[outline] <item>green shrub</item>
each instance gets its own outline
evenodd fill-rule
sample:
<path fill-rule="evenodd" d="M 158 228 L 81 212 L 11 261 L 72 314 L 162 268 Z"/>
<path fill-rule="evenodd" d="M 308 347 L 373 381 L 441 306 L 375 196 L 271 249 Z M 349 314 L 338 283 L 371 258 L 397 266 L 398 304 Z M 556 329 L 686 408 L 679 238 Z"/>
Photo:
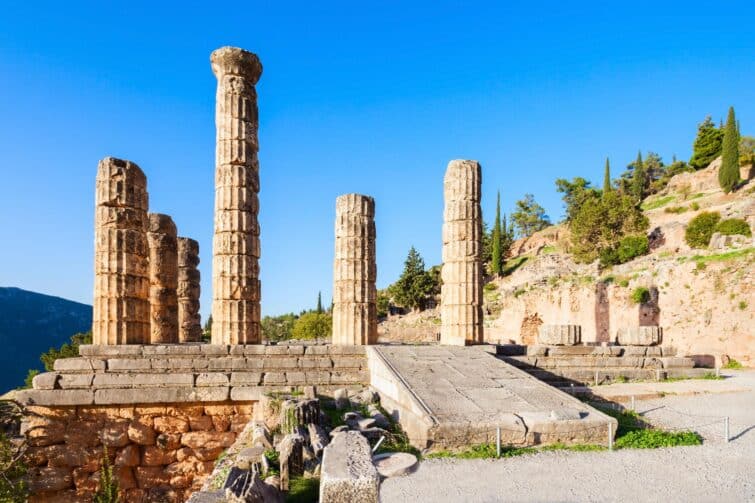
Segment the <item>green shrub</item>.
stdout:
<path fill-rule="evenodd" d="M 620 286 L 625 288 L 629 286 L 629 280 L 627 279 L 623 279 L 618 282 L 619 286 Z"/>
<path fill-rule="evenodd" d="M 33 386 L 33 378 L 41 372 L 37 369 L 29 369 L 27 375 L 25 379 L 23 388 L 27 389 L 31 389 Z"/>
<path fill-rule="evenodd" d="M 631 235 L 621 239 L 616 247 L 603 250 L 600 255 L 600 261 L 602 266 L 621 264 L 625 263 L 639 256 L 646 255 L 649 251 L 649 244 L 647 236 L 643 235 Z"/>
<path fill-rule="evenodd" d="M 690 221 L 685 231 L 685 240 L 690 247 L 697 248 L 707 248 L 715 228 L 721 217 L 718 212 L 702 212 Z"/>
<path fill-rule="evenodd" d="M 327 338 L 331 336 L 332 330 L 332 315 L 325 313 L 319 313 L 312 311 L 301 315 L 294 323 L 291 332 L 292 337 L 299 340 L 308 339 Z"/>
<path fill-rule="evenodd" d="M 642 429 L 629 432 L 616 440 L 615 445 L 616 449 L 629 448 L 657 448 L 681 446 L 702 445 L 702 438 L 697 433 L 690 431 L 671 432 L 653 429 Z"/>
<path fill-rule="evenodd" d="M 743 219 L 732 218 L 719 221 L 715 226 L 714 231 L 726 235 L 743 235 L 749 237 L 753 236 L 749 224 Z"/>
<path fill-rule="evenodd" d="M 744 368 L 743 367 L 743 365 L 738 361 L 734 359 L 730 359 L 728 363 L 727 364 L 723 366 L 723 368 L 728 369 L 732 369 L 736 370 Z"/>
<path fill-rule="evenodd" d="M 27 501 L 27 486 L 25 481 L 25 477 L 27 469 L 20 457 L 17 449 L 6 436 L 3 432 L 0 432 L 0 502 L 19 503 Z"/>
<path fill-rule="evenodd" d="M 650 299 L 650 292 L 648 288 L 644 287 L 637 287 L 632 293 L 631 297 L 632 301 L 636 304 L 642 304 L 647 303 Z"/>
<path fill-rule="evenodd" d="M 107 447 L 105 447 L 100 471 L 100 481 L 98 489 L 94 495 L 93 502 L 96 503 L 119 503 L 120 501 L 118 494 L 119 490 L 117 480 L 114 476 L 113 470 L 113 466 L 110 464 L 107 451 Z"/>
<path fill-rule="evenodd" d="M 695 202 L 692 202 L 690 206 L 690 208 L 694 211 L 696 211 L 700 209 L 700 207 L 699 203 Z"/>
<path fill-rule="evenodd" d="M 489 283 L 486 283 L 484 286 L 484 291 L 488 292 L 493 291 L 495 291 L 498 287 L 499 286 L 495 283 L 491 283 L 493 282 Z"/>
<path fill-rule="evenodd" d="M 740 301 L 738 305 L 739 309 L 743 311 L 747 309 L 748 305 L 746 301 Z"/>
<path fill-rule="evenodd" d="M 674 206 L 672 207 L 668 207 L 664 209 L 664 212 L 667 213 L 680 214 L 686 212 L 689 208 L 685 206 Z"/>

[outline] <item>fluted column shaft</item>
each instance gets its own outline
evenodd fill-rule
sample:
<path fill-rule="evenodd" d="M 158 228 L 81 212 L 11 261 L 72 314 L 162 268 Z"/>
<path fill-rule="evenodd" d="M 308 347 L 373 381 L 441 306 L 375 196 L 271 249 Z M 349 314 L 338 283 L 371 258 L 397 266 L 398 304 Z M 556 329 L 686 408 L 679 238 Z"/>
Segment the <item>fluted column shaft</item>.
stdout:
<path fill-rule="evenodd" d="M 177 292 L 178 280 L 177 229 L 171 217 L 163 214 L 150 213 L 147 234 L 149 249 L 149 269 L 150 289 L 149 293 L 150 307 L 150 343 L 155 344 L 178 343 L 178 305 Z"/>
<path fill-rule="evenodd" d="M 147 181 L 143 172 L 136 164 L 129 161 L 108 157 L 99 162 L 96 180 L 95 213 L 95 252 L 94 259 L 95 277 L 93 307 L 93 343 L 98 345 L 139 344 L 149 343 L 150 318 L 149 289 L 149 255 L 147 239 L 148 211 Z"/>
<path fill-rule="evenodd" d="M 178 237 L 178 278 L 177 289 L 178 311 L 178 341 L 182 343 L 187 342 L 197 342 L 201 341 L 202 330 L 200 320 L 200 272 L 197 268 L 199 264 L 199 245 L 197 241 L 188 238 Z"/>
<path fill-rule="evenodd" d="M 347 345 L 362 345 L 375 343 L 377 338 L 376 281 L 376 253 L 375 246 L 376 232 L 374 220 L 375 205 L 373 198 L 357 194 L 348 194 L 337 197 L 336 206 L 333 310 L 333 329 L 332 340 L 334 344 Z"/>
<path fill-rule="evenodd" d="M 476 161 L 454 160 L 449 163 L 444 180 L 444 207 L 441 304 L 441 344 L 452 345 L 462 345 L 483 342 L 483 306 L 482 239 L 481 188 L 481 167 Z"/>
<path fill-rule="evenodd" d="M 215 214 L 213 248 L 213 267 L 212 344 L 254 344 L 261 342 L 260 323 L 261 286 L 259 281 L 260 231 L 257 217 L 259 209 L 258 122 L 257 99 L 255 85 L 261 75 L 262 67 L 256 55 L 238 48 L 224 47 L 213 52 L 211 56 L 212 69 L 218 81 L 216 100 L 216 131 Z"/>

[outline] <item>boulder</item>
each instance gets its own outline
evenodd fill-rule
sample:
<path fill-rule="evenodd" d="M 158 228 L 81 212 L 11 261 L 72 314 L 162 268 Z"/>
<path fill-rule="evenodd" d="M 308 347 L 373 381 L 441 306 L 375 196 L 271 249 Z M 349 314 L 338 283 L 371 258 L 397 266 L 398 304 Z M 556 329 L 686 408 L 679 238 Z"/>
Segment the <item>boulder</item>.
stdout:
<path fill-rule="evenodd" d="M 361 503 L 377 503 L 379 499 L 379 476 L 377 470 L 373 464 L 370 447 L 366 439 L 358 433 L 349 431 L 336 435 L 324 451 L 320 477 L 320 503 L 349 503 L 357 501 Z"/>

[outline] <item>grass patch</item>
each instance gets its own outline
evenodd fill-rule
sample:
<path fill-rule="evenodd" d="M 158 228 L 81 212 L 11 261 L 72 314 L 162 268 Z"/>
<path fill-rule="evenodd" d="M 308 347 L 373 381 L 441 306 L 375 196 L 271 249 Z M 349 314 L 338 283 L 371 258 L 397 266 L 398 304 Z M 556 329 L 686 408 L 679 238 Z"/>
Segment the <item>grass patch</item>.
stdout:
<path fill-rule="evenodd" d="M 667 213 L 680 214 L 686 212 L 689 208 L 685 206 L 674 206 L 672 207 L 668 207 L 664 209 L 664 212 Z"/>
<path fill-rule="evenodd" d="M 491 292 L 497 290 L 498 286 L 496 283 L 490 282 L 491 283 L 486 283 L 484 286 L 484 291 L 489 292 Z"/>
<path fill-rule="evenodd" d="M 547 245 L 549 246 L 545 246 L 541 249 L 540 253 L 544 255 L 553 254 L 558 252 L 558 248 L 556 246 L 552 245 Z"/>
<path fill-rule="evenodd" d="M 604 446 L 589 444 L 568 445 L 560 443 L 538 447 L 520 447 L 502 446 L 501 451 L 501 458 L 510 458 L 523 455 L 536 454 L 540 452 L 557 451 L 564 451 L 587 452 L 606 450 Z M 432 453 L 425 456 L 426 459 L 442 459 L 446 458 L 465 459 L 493 459 L 497 458 L 496 444 L 491 443 L 485 443 L 471 446 L 461 451 L 452 451 L 444 450 Z"/>
<path fill-rule="evenodd" d="M 721 262 L 735 259 L 745 257 L 751 254 L 755 253 L 755 247 L 748 247 L 750 248 L 745 248 L 722 253 L 703 256 L 704 255 L 695 255 L 690 259 L 698 263 Z"/>
<path fill-rule="evenodd" d="M 320 482 L 319 478 L 307 478 L 299 476 L 300 477 L 295 477 L 290 480 L 290 489 L 286 496 L 286 503 L 317 503 L 319 498 L 319 488 Z"/>
<path fill-rule="evenodd" d="M 411 445 L 407 436 L 400 426 L 379 404 L 378 408 L 390 423 L 386 437 L 379 447 L 376 453 L 397 452 L 405 452 L 415 455 L 418 459 L 422 459 L 422 454 L 418 449 Z"/>
<path fill-rule="evenodd" d="M 723 366 L 723 368 L 736 370 L 743 369 L 744 367 L 740 362 L 734 359 L 730 359 L 728 363 L 727 364 Z"/>
<path fill-rule="evenodd" d="M 530 256 L 523 255 L 510 260 L 506 262 L 502 272 L 502 276 L 507 276 L 511 274 L 529 260 Z"/>
<path fill-rule="evenodd" d="M 677 198 L 674 196 L 666 196 L 650 200 L 645 201 L 641 206 L 641 210 L 647 211 L 655 209 L 662 207 L 671 202 Z"/>
<path fill-rule="evenodd" d="M 629 432 L 627 434 L 616 439 L 614 445 L 616 449 L 630 448 L 639 449 L 650 449 L 668 447 L 702 445 L 702 439 L 699 434 L 691 431 L 670 432 L 656 429 L 642 429 Z"/>

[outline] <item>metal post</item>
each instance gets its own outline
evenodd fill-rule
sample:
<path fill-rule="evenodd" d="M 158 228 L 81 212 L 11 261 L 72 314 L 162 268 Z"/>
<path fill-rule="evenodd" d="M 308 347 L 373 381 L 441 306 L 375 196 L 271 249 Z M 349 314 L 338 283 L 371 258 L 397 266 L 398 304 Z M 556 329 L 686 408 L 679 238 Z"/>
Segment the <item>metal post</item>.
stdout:
<path fill-rule="evenodd" d="M 727 444 L 730 440 L 729 418 L 728 416 L 724 418 L 725 433 L 724 434 L 725 441 Z"/>
<path fill-rule="evenodd" d="M 608 446 L 609 450 L 613 450 L 613 439 L 612 424 L 610 421 L 608 424 Z"/>
<path fill-rule="evenodd" d="M 500 458 L 501 456 L 501 426 L 497 427 L 497 438 L 496 443 L 497 453 L 497 457 Z"/>
<path fill-rule="evenodd" d="M 375 453 L 379 447 L 385 439 L 385 436 L 381 436 L 381 437 L 377 443 L 375 445 L 372 450 L 372 453 Z"/>

